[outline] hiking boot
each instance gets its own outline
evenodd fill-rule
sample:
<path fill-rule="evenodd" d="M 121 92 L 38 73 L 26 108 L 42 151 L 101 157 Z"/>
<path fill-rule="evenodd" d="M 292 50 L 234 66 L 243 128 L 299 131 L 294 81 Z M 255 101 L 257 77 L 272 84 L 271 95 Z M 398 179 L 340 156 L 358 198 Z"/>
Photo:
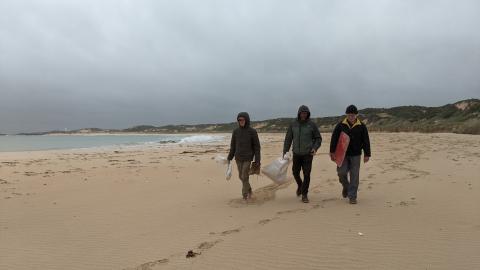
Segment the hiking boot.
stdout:
<path fill-rule="evenodd" d="M 301 194 L 301 189 L 302 188 L 298 187 L 296 193 L 296 194 L 298 198 Z"/>
<path fill-rule="evenodd" d="M 357 202 L 356 198 L 350 198 L 349 201 L 350 204 L 357 204 Z"/>
<path fill-rule="evenodd" d="M 302 202 L 305 203 L 309 203 L 309 199 L 308 199 L 307 195 L 302 195 Z"/>
<path fill-rule="evenodd" d="M 348 189 L 347 188 L 343 188 L 342 191 L 342 196 L 343 198 L 347 198 L 348 194 Z"/>

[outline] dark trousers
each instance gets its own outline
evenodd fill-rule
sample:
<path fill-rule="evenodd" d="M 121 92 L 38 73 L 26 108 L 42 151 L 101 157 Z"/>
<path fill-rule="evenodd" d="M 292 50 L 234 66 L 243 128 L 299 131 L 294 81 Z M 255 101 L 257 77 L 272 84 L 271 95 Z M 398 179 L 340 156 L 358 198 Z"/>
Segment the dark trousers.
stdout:
<path fill-rule="evenodd" d="M 357 194 L 359 183 L 359 173 L 360 169 L 361 155 L 356 156 L 346 156 L 343 162 L 341 167 L 337 167 L 337 171 L 339 178 L 339 180 L 342 185 L 344 189 L 347 189 L 349 198 L 355 199 L 357 198 Z"/>
<path fill-rule="evenodd" d="M 293 165 L 292 167 L 293 175 L 296 181 L 298 186 L 301 191 L 302 195 L 307 195 L 310 183 L 310 175 L 312 166 L 313 156 L 309 154 L 305 155 L 298 155 L 294 154 L 293 157 Z M 300 176 L 300 171 L 303 170 L 303 178 L 304 176 L 303 182 Z"/>

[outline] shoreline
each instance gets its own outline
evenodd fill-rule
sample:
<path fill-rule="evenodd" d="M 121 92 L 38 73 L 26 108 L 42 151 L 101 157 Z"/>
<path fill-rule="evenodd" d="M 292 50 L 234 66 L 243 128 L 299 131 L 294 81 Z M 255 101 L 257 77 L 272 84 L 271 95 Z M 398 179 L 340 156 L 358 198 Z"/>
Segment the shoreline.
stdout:
<path fill-rule="evenodd" d="M 189 142 L 188 141 L 189 138 L 203 137 L 212 137 L 212 142 L 223 140 L 226 136 L 231 135 L 226 133 L 208 134 L 203 134 L 193 133 L 186 135 L 166 135 L 162 134 L 156 135 L 151 135 L 151 137 L 164 136 L 168 139 L 168 137 L 173 137 L 171 138 L 179 137 L 178 141 L 171 140 L 161 141 L 133 142 L 124 142 L 94 146 L 76 147 L 63 147 L 57 148 L 53 146 L 47 149 L 36 149 L 16 150 L 0 151 L 0 153 L 15 152 L 32 152 L 45 151 L 78 150 L 99 149 L 100 152 L 103 148 L 105 151 L 109 151 L 113 149 L 136 149 L 156 147 L 174 144 L 188 144 L 209 143 L 209 141 Z M 93 134 L 89 135 L 78 135 L 80 137 L 101 137 L 110 136 L 110 135 L 102 134 L 100 135 Z M 65 136 L 63 135 L 31 135 L 33 136 L 46 137 L 50 137 L 54 138 L 58 136 Z M 150 135 L 142 135 L 128 134 L 127 136 L 134 136 L 147 137 Z M 19 137 L 26 138 L 31 136 L 19 135 Z M 67 137 L 73 137 L 77 135 L 64 135 Z M 111 135 L 113 136 L 123 136 L 121 135 Z M 182 140 L 187 140 L 187 142 L 182 142 Z"/>
<path fill-rule="evenodd" d="M 44 152 L 57 152 L 80 151 L 86 151 L 91 150 L 97 152 L 104 150 L 105 151 L 119 150 L 117 149 L 126 150 L 130 149 L 139 150 L 146 149 L 154 147 L 171 145 L 180 144 L 180 142 L 175 142 L 148 142 L 129 145 L 125 144 L 121 145 L 110 145 L 86 147 L 64 148 L 41 149 L 37 150 L 29 150 L 7 151 L 0 151 L 0 155 L 4 154 L 15 153 Z M 381 132 L 373 131 L 369 134 L 380 134 L 391 135 L 395 134 L 402 135 L 423 135 L 454 136 L 477 137 L 479 136 L 476 134 L 468 134 L 446 133 L 432 133 L 410 132 Z M 224 140 L 230 138 L 231 133 L 186 133 L 184 134 L 174 134 L 180 136 L 190 135 L 191 136 L 222 136 Z M 153 135 L 151 136 L 161 135 L 169 136 L 173 134 L 142 134 L 133 133 L 131 134 L 82 134 L 78 136 L 95 136 L 122 135 L 143 136 Z M 63 134 L 52 135 L 9 135 L 12 136 L 20 136 L 24 137 L 35 136 L 63 136 Z M 259 134 L 267 136 L 272 135 L 279 136 L 285 133 L 265 133 L 259 132 Z M 328 132 L 321 132 L 322 137 L 326 137 L 332 134 Z M 206 143 L 204 142 L 200 142 L 198 143 L 183 143 L 193 145 Z M 77 136 L 77 134 L 68 134 L 67 136 Z M 210 144 L 215 142 L 206 142 Z"/>

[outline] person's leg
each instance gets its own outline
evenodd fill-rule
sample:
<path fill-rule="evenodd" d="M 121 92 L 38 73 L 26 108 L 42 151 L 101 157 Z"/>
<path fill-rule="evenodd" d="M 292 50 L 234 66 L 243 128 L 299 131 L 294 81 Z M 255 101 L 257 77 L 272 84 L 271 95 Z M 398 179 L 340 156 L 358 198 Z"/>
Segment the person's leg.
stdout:
<path fill-rule="evenodd" d="M 343 188 L 342 192 L 342 196 L 345 198 L 347 197 L 348 193 L 349 183 L 348 179 L 349 161 L 349 157 L 346 156 L 341 166 L 342 167 L 337 167 L 337 173 L 339 178 L 339 182 L 341 183 Z"/>
<path fill-rule="evenodd" d="M 236 160 L 237 167 L 239 175 L 239 176 L 240 181 L 243 177 L 242 170 L 242 163 L 244 162 Z"/>
<path fill-rule="evenodd" d="M 251 187 L 249 181 L 249 174 L 250 162 L 248 161 L 237 161 L 237 166 L 239 173 L 239 177 L 242 182 L 242 194 L 243 198 L 247 198 L 251 192 Z"/>
<path fill-rule="evenodd" d="M 302 160 L 301 156 L 293 154 L 293 160 L 292 171 L 294 178 L 297 184 L 297 196 L 301 195 L 302 180 L 300 176 L 300 173 L 302 165 Z"/>
<path fill-rule="evenodd" d="M 252 192 L 251 186 L 249 182 L 249 173 L 251 162 L 249 161 L 244 161 L 242 165 L 243 174 L 242 183 L 243 184 L 242 191 L 243 196 L 248 198 Z"/>
<path fill-rule="evenodd" d="M 350 184 L 348 190 L 348 197 L 351 199 L 355 199 L 357 198 L 357 194 L 359 183 L 359 173 L 360 167 L 361 155 L 357 155 L 359 156 L 354 156 L 350 157 L 350 167 L 349 165 Z"/>
<path fill-rule="evenodd" d="M 307 196 L 309 188 L 310 181 L 310 177 L 312 166 L 313 156 L 311 155 L 306 155 L 303 157 L 302 164 L 302 168 L 304 177 L 301 190 L 303 196 Z"/>

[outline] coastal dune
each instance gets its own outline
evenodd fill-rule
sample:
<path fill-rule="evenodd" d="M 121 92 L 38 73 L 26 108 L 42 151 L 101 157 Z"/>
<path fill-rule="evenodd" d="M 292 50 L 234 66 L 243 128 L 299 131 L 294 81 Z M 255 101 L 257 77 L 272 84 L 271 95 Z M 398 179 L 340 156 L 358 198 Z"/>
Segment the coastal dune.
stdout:
<path fill-rule="evenodd" d="M 334 164 L 328 157 L 330 134 L 322 134 L 324 141 L 313 163 L 309 204 L 303 204 L 295 195 L 296 184 L 291 181 L 279 186 L 264 176 L 252 176 L 250 180 L 254 190 L 254 199 L 246 203 L 241 198 L 241 186 L 236 169 L 230 182 L 225 180 L 224 167 L 215 163 L 214 157 L 228 153 L 229 133 L 222 141 L 199 144 L 192 143 L 156 145 L 143 148 L 102 150 L 90 149 L 0 153 L 0 269 L 133 269 L 137 270 L 162 269 L 479 269 L 480 262 L 480 137 L 473 135 L 402 133 L 371 133 L 372 159 L 361 167 L 361 178 L 358 205 L 350 205 L 342 198 Z M 262 163 L 266 165 L 282 153 L 283 135 L 261 133 Z M 190 249 L 197 255 L 192 258 L 185 258 Z"/>

